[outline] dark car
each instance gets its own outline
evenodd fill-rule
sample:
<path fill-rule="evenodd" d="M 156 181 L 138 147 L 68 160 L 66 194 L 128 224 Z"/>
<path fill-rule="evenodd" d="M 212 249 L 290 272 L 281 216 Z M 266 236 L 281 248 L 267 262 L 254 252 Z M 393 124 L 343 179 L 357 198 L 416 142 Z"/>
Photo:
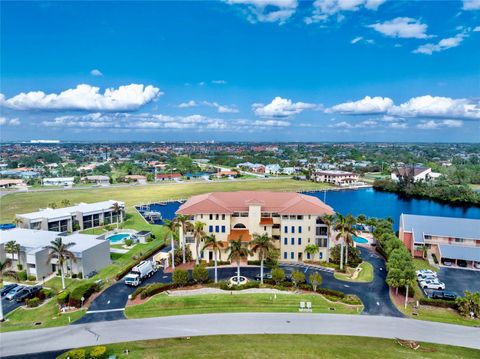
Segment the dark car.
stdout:
<path fill-rule="evenodd" d="M 264 280 L 268 279 L 272 279 L 272 274 L 270 273 L 264 273 L 263 278 Z M 254 277 L 256 281 L 260 281 L 261 277 L 260 273 L 259 273 Z"/>
<path fill-rule="evenodd" d="M 4 296 L 14 288 L 18 286 L 18 284 L 14 283 L 6 285 L 2 288 L 0 293 L 2 297 Z"/>
<path fill-rule="evenodd" d="M 433 291 L 431 295 L 431 298 L 434 299 L 453 300 L 454 300 L 459 296 L 454 292 L 446 290 L 445 290 L 443 291 Z"/>
<path fill-rule="evenodd" d="M 458 260 L 457 263 L 458 266 L 464 268 L 468 267 L 467 266 L 467 262 L 463 260 Z"/>
<path fill-rule="evenodd" d="M 22 302 L 27 299 L 33 298 L 42 288 L 41 286 L 36 286 L 32 287 L 26 287 L 20 291 L 16 294 L 15 295 L 13 299 L 18 302 Z"/>

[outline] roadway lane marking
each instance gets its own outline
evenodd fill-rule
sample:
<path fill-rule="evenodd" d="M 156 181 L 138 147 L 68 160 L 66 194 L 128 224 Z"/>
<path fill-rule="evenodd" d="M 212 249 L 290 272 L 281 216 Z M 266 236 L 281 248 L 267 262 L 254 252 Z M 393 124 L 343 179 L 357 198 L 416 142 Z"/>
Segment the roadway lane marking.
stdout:
<path fill-rule="evenodd" d="M 87 311 L 86 314 L 102 313 L 111 312 L 123 311 L 126 309 L 124 308 L 119 308 L 115 309 L 99 310 Z"/>

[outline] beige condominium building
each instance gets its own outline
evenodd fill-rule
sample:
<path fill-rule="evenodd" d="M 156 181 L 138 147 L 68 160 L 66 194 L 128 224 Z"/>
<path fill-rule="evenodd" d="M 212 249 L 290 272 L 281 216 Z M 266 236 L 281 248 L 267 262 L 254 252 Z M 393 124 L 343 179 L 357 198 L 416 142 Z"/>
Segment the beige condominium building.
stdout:
<path fill-rule="evenodd" d="M 204 229 L 207 235 L 214 234 L 218 240 L 222 242 L 221 260 L 227 260 L 229 242 L 240 239 L 247 243 L 252 241 L 254 234 L 266 234 L 274 239 L 274 246 L 280 250 L 280 261 L 292 261 L 315 260 L 326 261 L 329 245 L 328 228 L 322 220 L 322 216 L 334 213 L 333 209 L 315 197 L 293 192 L 247 191 L 238 192 L 216 192 L 193 196 L 181 206 L 176 213 L 191 216 L 191 223 L 198 221 L 205 223 Z M 186 241 L 192 251 L 192 255 L 196 258 L 194 239 L 192 233 L 186 233 Z M 207 262 L 214 259 L 212 250 L 205 249 L 199 256 Z M 305 247 L 310 244 L 318 246 L 318 253 L 313 256 L 305 253 Z M 258 259 L 258 255 L 254 253 L 248 260 Z M 204 244 L 200 243 L 200 249 Z"/>

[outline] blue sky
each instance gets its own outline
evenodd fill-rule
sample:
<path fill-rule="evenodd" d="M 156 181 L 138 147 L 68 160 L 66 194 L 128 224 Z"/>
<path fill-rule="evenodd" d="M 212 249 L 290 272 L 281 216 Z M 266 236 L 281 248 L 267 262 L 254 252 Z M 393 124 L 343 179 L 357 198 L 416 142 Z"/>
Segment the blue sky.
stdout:
<path fill-rule="evenodd" d="M 479 142 L 480 135 L 480 1 L 437 1 L 331 0 L 304 1 L 288 0 L 228 0 L 215 2 L 11 2 L 1 1 L 1 51 L 0 120 L 2 141 L 41 139 L 122 141 L 126 140 L 374 141 Z"/>

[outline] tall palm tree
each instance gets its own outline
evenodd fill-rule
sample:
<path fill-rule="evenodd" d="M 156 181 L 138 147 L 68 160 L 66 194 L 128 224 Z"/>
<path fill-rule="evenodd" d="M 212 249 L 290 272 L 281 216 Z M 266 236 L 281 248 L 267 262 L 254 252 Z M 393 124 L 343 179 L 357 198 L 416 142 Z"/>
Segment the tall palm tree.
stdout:
<path fill-rule="evenodd" d="M 348 227 L 348 223 L 346 217 L 339 213 L 336 213 L 335 224 L 335 231 L 337 231 L 336 240 L 341 242 L 340 243 L 341 247 L 340 252 L 340 270 L 343 270 L 344 252 L 345 233 Z"/>
<path fill-rule="evenodd" d="M 16 272 L 10 269 L 11 267 L 11 260 L 9 259 L 4 260 L 6 261 L 0 261 L 0 288 L 3 288 L 3 276 L 6 275 L 18 279 L 18 276 Z M 0 300 L 0 321 L 3 321 L 4 319 L 3 311 L 2 300 Z"/>
<path fill-rule="evenodd" d="M 334 214 L 325 214 L 327 215 L 323 215 L 321 218 L 325 225 L 327 225 L 328 236 L 327 245 L 327 252 L 326 259 L 327 263 L 329 262 L 330 258 L 330 245 L 331 233 L 331 229 L 335 222 L 335 220 L 336 218 Z"/>
<path fill-rule="evenodd" d="M 19 227 L 24 223 L 22 219 L 18 217 L 15 217 L 12 221 L 13 225 L 14 223 L 16 227 Z"/>
<path fill-rule="evenodd" d="M 182 245 L 182 262 L 186 264 L 186 239 L 185 241 L 186 235 L 186 231 L 190 229 L 191 229 L 192 225 L 190 221 L 189 222 L 190 217 L 186 215 L 176 215 L 178 216 L 174 219 L 179 224 L 182 229 L 182 238 L 180 238 Z"/>
<path fill-rule="evenodd" d="M 6 252 L 11 254 L 12 258 L 11 257 L 12 261 L 15 259 L 14 257 L 17 252 L 17 245 L 16 241 L 12 240 L 13 241 L 7 241 L 9 242 L 5 243 L 5 250 Z"/>
<path fill-rule="evenodd" d="M 229 247 L 228 246 L 229 253 L 228 260 L 231 261 L 235 261 L 237 265 L 237 283 L 240 283 L 240 262 L 242 258 L 246 257 L 251 253 L 242 241 L 242 237 L 240 236 L 241 237 L 237 240 L 231 241 Z"/>
<path fill-rule="evenodd" d="M 254 234 L 253 239 L 251 243 L 251 249 L 253 253 L 258 253 L 260 259 L 260 263 L 261 267 L 260 270 L 261 284 L 263 284 L 264 274 L 264 261 L 267 255 L 270 250 L 274 249 L 273 241 L 274 240 L 265 233 L 262 235 Z"/>
<path fill-rule="evenodd" d="M 111 208 L 113 213 L 116 214 L 116 227 L 118 231 L 119 225 L 119 216 L 121 213 L 121 207 L 118 202 L 114 202 Z"/>
<path fill-rule="evenodd" d="M 348 226 L 345 233 L 346 249 L 345 264 L 348 264 L 348 250 L 350 245 L 354 246 L 353 245 L 353 236 L 357 234 L 356 230 L 355 229 L 356 219 L 353 215 L 349 214 L 346 217 L 346 219 Z"/>
<path fill-rule="evenodd" d="M 314 257 L 316 253 L 320 252 L 319 251 L 319 248 L 314 244 L 310 244 L 306 246 L 304 251 L 308 254 Z"/>
<path fill-rule="evenodd" d="M 172 268 L 175 269 L 175 253 L 174 255 L 175 249 L 174 240 L 179 224 L 174 220 L 169 220 L 165 219 L 164 222 L 164 226 L 167 228 L 168 232 L 169 237 L 170 235 L 171 245 L 171 249 L 172 247 L 171 254 Z"/>
<path fill-rule="evenodd" d="M 210 249 L 213 251 L 214 257 L 214 280 L 216 284 L 218 280 L 217 267 L 217 263 L 218 259 L 221 259 L 221 250 L 223 247 L 222 242 L 217 240 L 214 234 L 205 237 L 204 247 L 203 245 L 202 251 L 206 249 Z"/>
<path fill-rule="evenodd" d="M 366 224 L 369 228 L 371 233 L 374 229 L 377 224 L 377 219 L 373 217 L 367 219 Z"/>
<path fill-rule="evenodd" d="M 200 240 L 204 238 L 205 236 L 204 228 L 206 224 L 200 221 L 196 221 L 193 226 L 193 233 L 195 242 L 196 250 L 196 265 L 200 264 L 199 263 L 199 246 Z"/>
<path fill-rule="evenodd" d="M 367 219 L 365 215 L 363 214 L 359 214 L 361 215 L 358 215 L 356 220 L 357 222 L 358 223 L 362 225 L 366 224 Z"/>
<path fill-rule="evenodd" d="M 52 258 L 57 258 L 57 263 L 60 268 L 62 283 L 62 289 L 65 289 L 64 267 L 65 263 L 69 260 L 76 262 L 74 254 L 68 249 L 76 244 L 72 242 L 68 243 L 64 243 L 61 237 L 57 237 L 55 240 L 50 242 L 51 244 L 45 247 L 45 248 L 49 250 L 49 254 L 47 259 L 47 263 L 51 262 Z"/>

